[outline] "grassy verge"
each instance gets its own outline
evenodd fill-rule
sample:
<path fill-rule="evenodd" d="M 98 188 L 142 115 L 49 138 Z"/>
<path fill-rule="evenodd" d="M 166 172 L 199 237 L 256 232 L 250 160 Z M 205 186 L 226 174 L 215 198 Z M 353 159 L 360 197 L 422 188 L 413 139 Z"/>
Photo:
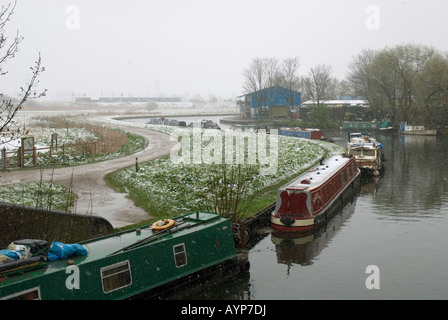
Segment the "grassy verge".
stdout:
<path fill-rule="evenodd" d="M 30 182 L 28 183 L 14 184 L 0 187 L 0 202 L 19 204 L 33 208 L 47 210 L 53 210 L 67 212 L 71 212 L 76 202 L 76 195 L 71 192 L 64 187 L 46 182 Z"/>
<path fill-rule="evenodd" d="M 121 192 L 127 193 L 130 199 L 156 219 L 172 217 L 195 211 L 215 211 L 209 200 L 213 198 L 218 193 L 217 184 L 211 184 L 212 180 L 221 181 L 222 177 L 215 176 L 216 168 L 208 164 L 174 164 L 169 157 L 159 159 L 141 164 L 137 173 L 133 166 L 106 175 L 106 180 L 112 187 Z M 278 167 L 274 174 L 261 174 L 256 170 L 248 170 L 244 172 L 244 179 L 247 184 L 241 207 L 246 208 L 239 218 L 243 218 L 254 214 L 275 200 L 278 188 L 299 174 L 314 165 L 322 158 L 334 154 L 341 154 L 343 148 L 327 142 L 279 136 L 278 149 Z M 207 141 L 202 139 L 202 150 L 207 149 Z"/>
<path fill-rule="evenodd" d="M 53 166 L 72 166 L 103 161 L 113 159 L 131 154 L 144 149 L 147 146 L 148 142 L 145 138 L 139 135 L 121 130 L 93 124 L 70 121 L 57 117 L 45 119 L 35 123 L 35 127 L 45 127 L 44 133 L 40 134 L 39 142 L 44 145 L 51 145 L 50 139 L 51 135 L 49 132 L 58 134 L 58 145 L 69 144 L 81 144 L 91 142 L 96 142 L 96 153 L 89 154 L 81 153 L 76 156 L 70 153 L 66 154 L 64 160 L 62 157 L 61 147 L 58 148 L 58 152 L 54 152 L 50 163 L 48 152 L 44 152 L 38 153 L 38 165 L 44 167 Z"/>

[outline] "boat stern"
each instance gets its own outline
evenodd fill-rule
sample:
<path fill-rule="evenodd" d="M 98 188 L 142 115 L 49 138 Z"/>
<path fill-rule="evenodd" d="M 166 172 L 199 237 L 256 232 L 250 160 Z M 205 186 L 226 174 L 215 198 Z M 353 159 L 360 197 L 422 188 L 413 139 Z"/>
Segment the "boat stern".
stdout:
<path fill-rule="evenodd" d="M 281 231 L 297 232 L 306 231 L 312 229 L 314 225 L 314 218 L 312 215 L 312 204 L 310 191 L 305 188 L 291 188 L 279 189 L 275 208 L 271 215 L 271 224 L 272 228 Z"/>

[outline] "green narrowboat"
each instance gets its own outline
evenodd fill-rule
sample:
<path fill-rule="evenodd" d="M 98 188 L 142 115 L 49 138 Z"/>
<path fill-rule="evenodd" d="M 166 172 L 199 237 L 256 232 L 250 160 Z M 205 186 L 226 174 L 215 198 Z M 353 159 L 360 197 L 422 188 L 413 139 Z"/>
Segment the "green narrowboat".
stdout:
<path fill-rule="evenodd" d="M 217 276 L 221 279 L 249 269 L 247 254 L 239 252 L 236 246 L 231 221 L 215 213 L 197 212 L 170 219 L 165 219 L 144 227 L 113 234 L 78 243 L 87 251 L 86 255 L 75 255 L 68 258 L 52 260 L 47 259 L 51 251 L 40 252 L 40 258 L 32 257 L 29 265 L 16 266 L 8 270 L 0 269 L 0 299 L 18 299 L 63 300 L 99 299 L 108 300 L 138 298 L 160 298 L 163 294 L 178 292 L 197 280 Z M 27 244 L 34 240 L 24 240 Z"/>
<path fill-rule="evenodd" d="M 364 130 L 373 131 L 377 130 L 384 131 L 389 131 L 393 130 L 393 128 L 390 124 L 390 120 L 385 120 L 382 122 L 375 120 L 371 121 L 343 121 L 342 124 L 341 129 L 346 130 L 351 130 L 360 131 Z"/>

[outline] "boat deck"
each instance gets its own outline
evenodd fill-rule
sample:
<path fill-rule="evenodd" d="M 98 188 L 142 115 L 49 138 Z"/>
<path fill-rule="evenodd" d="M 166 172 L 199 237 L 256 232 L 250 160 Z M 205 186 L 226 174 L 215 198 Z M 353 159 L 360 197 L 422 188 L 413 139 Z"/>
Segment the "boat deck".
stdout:
<path fill-rule="evenodd" d="M 89 255 L 84 258 L 87 260 L 93 260 L 102 258 L 124 250 L 130 249 L 134 246 L 137 247 L 146 243 L 152 243 L 162 239 L 167 236 L 174 237 L 179 237 L 190 231 L 187 230 L 193 226 L 198 226 L 203 223 L 221 218 L 217 214 L 201 212 L 198 212 L 175 218 L 176 224 L 171 228 L 159 231 L 153 230 L 150 225 L 138 229 L 134 229 L 101 238 L 81 243 L 89 250 Z"/>

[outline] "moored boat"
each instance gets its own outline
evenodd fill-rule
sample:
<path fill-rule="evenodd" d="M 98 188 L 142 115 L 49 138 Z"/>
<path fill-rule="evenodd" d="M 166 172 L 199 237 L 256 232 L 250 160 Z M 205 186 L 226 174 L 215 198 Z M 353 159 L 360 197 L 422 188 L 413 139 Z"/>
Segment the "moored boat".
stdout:
<path fill-rule="evenodd" d="M 405 122 L 404 122 L 400 124 L 400 127 L 398 132 L 401 134 L 414 135 L 428 135 L 433 136 L 437 135 L 437 130 L 435 129 L 426 129 L 425 126 L 421 125 L 409 125 Z"/>
<path fill-rule="evenodd" d="M 316 140 L 322 140 L 324 139 L 324 135 L 322 131 L 318 129 L 310 128 L 300 129 L 302 128 L 280 128 L 279 131 L 279 135 L 290 136 L 300 138 L 304 138 Z"/>
<path fill-rule="evenodd" d="M 349 136 L 348 148 L 348 153 L 354 156 L 356 160 L 357 165 L 360 169 L 363 175 L 377 176 L 381 174 L 384 170 L 384 165 L 385 159 L 383 151 L 383 145 L 374 138 L 372 138 L 370 134 L 366 132 L 361 133 L 350 133 Z"/>
<path fill-rule="evenodd" d="M 342 124 L 341 128 L 344 130 L 378 130 L 379 128 L 379 121 L 375 120 L 373 121 L 343 121 Z"/>
<path fill-rule="evenodd" d="M 271 227 L 276 230 L 284 232 L 306 232 L 315 229 L 327 221 L 331 215 L 332 209 L 346 201 L 347 197 L 354 194 L 353 190 L 355 185 L 359 184 L 360 171 L 357 167 L 356 162 L 354 157 L 346 154 L 336 155 L 324 160 L 318 165 L 293 180 L 280 188 L 279 187 L 275 208 L 271 215 Z"/>
<path fill-rule="evenodd" d="M 158 221 L 152 225 L 78 243 L 88 254 L 74 256 L 64 259 L 49 260 L 45 250 L 40 250 L 38 261 L 32 266 L 0 271 L 0 299 L 31 299 L 54 300 L 101 299 L 108 300 L 140 297 L 153 298 L 169 292 L 175 292 L 197 280 L 215 276 L 223 278 L 248 270 L 247 254 L 237 252 L 230 220 L 213 213 L 197 212 L 171 219 Z"/>
<path fill-rule="evenodd" d="M 373 131 L 377 130 L 384 131 L 392 131 L 393 127 L 391 126 L 390 121 L 386 119 L 381 122 L 377 120 L 369 121 L 343 121 L 341 128 L 341 129 L 346 130 L 366 130 Z"/>
<path fill-rule="evenodd" d="M 234 124 L 236 125 L 232 125 L 230 129 L 231 131 L 242 132 L 249 132 L 260 133 L 265 132 L 263 133 L 269 134 L 270 132 L 269 128 L 265 125 L 247 124 Z"/>

